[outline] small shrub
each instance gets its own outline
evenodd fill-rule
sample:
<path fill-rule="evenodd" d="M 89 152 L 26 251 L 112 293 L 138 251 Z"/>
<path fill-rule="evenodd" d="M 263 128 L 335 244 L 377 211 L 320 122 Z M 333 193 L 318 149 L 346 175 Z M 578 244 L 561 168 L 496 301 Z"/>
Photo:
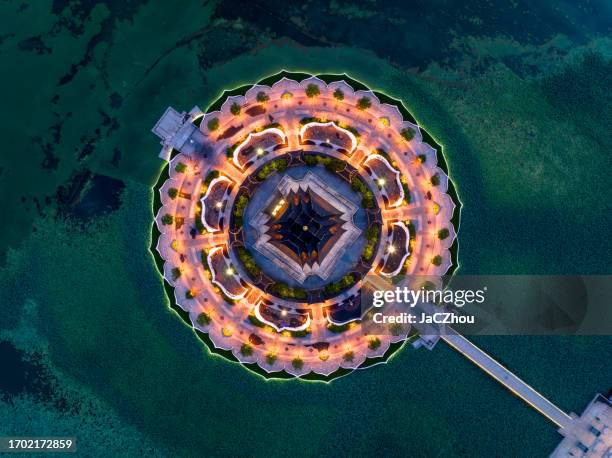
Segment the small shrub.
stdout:
<path fill-rule="evenodd" d="M 202 326 L 206 326 L 210 324 L 212 320 L 211 319 L 209 314 L 203 312 L 198 315 L 196 319 L 197 324 L 201 325 Z"/>
<path fill-rule="evenodd" d="M 411 194 L 407 184 L 406 183 L 402 183 L 402 187 L 404 192 L 404 200 L 406 204 L 410 204 L 412 200 Z"/>
<path fill-rule="evenodd" d="M 238 116 L 241 112 L 241 106 L 236 102 L 234 102 L 230 107 L 230 111 L 234 116 Z"/>
<path fill-rule="evenodd" d="M 268 101 L 269 99 L 269 97 L 265 92 L 261 91 L 257 93 L 256 97 L 256 101 L 260 103 L 264 103 Z"/>
<path fill-rule="evenodd" d="M 440 183 L 440 179 L 439 174 L 435 173 L 437 174 L 433 175 L 430 179 L 430 183 L 433 185 L 431 186 L 438 186 Z"/>
<path fill-rule="evenodd" d="M 292 360 L 292 366 L 297 370 L 299 370 L 303 368 L 304 363 L 302 359 L 298 357 L 297 357 Z"/>
<path fill-rule="evenodd" d="M 240 351 L 241 355 L 245 356 L 246 357 L 252 356 L 253 352 L 253 349 L 251 345 L 244 343 L 246 344 L 242 344 Z"/>
<path fill-rule="evenodd" d="M 161 221 L 163 225 L 169 225 L 173 224 L 174 218 L 173 216 L 169 214 L 166 214 L 162 216 Z"/>
<path fill-rule="evenodd" d="M 405 140 L 410 141 L 414 138 L 415 134 L 415 130 L 413 128 L 407 127 L 405 128 L 403 128 L 400 132 L 401 135 Z"/>
<path fill-rule="evenodd" d="M 343 360 L 346 362 L 352 362 L 354 359 L 354 352 L 352 351 L 348 351 L 343 354 Z"/>
<path fill-rule="evenodd" d="M 447 239 L 450 234 L 450 232 L 448 228 L 443 228 L 438 231 L 438 238 L 441 240 Z"/>
<path fill-rule="evenodd" d="M 212 181 L 220 176 L 220 172 L 217 170 L 211 170 L 206 176 L 204 181 L 205 185 L 209 186 Z"/>
<path fill-rule="evenodd" d="M 209 131 L 214 131 L 218 129 L 220 124 L 219 119 L 215 117 L 215 118 L 210 119 L 207 123 L 207 127 Z"/>
<path fill-rule="evenodd" d="M 196 292 L 190 289 L 186 291 L 185 296 L 188 299 L 194 299 L 196 296 Z"/>
<path fill-rule="evenodd" d="M 439 255 L 437 255 L 432 258 L 431 263 L 436 266 L 440 266 L 442 262 L 442 257 Z"/>
<path fill-rule="evenodd" d="M 422 164 L 426 162 L 426 155 L 424 154 L 419 154 L 417 157 L 418 161 Z"/>
<path fill-rule="evenodd" d="M 333 92 L 333 96 L 336 100 L 341 101 L 344 99 L 344 92 L 339 88 L 338 88 Z"/>
<path fill-rule="evenodd" d="M 349 328 L 348 322 L 347 324 L 339 325 L 331 323 L 327 325 L 327 328 L 330 332 L 335 333 L 341 333 L 347 331 Z"/>
<path fill-rule="evenodd" d="M 178 190 L 175 188 L 171 188 L 169 189 L 168 190 L 168 196 L 172 199 L 174 200 L 177 196 L 178 194 Z"/>
<path fill-rule="evenodd" d="M 266 363 L 271 366 L 274 365 L 277 359 L 277 357 L 276 355 L 272 353 L 268 353 L 266 356 Z"/>
<path fill-rule="evenodd" d="M 389 332 L 394 336 L 398 336 L 402 333 L 403 329 L 401 324 L 397 323 L 392 323 L 394 324 L 389 325 Z"/>
<path fill-rule="evenodd" d="M 414 222 L 411 220 L 406 223 L 410 237 L 410 240 L 412 240 L 416 239 L 416 228 Z"/>
<path fill-rule="evenodd" d="M 368 343 L 368 348 L 373 351 L 379 348 L 381 344 L 381 342 L 379 338 L 377 337 L 373 337 L 375 338 L 370 339 Z"/>
<path fill-rule="evenodd" d="M 309 166 L 316 166 L 318 163 L 317 157 L 313 155 L 306 155 L 304 158 L 304 162 Z"/>
<path fill-rule="evenodd" d="M 321 118 L 315 117 L 304 117 L 300 119 L 300 125 L 303 125 L 308 124 L 312 122 L 322 122 Z"/>
<path fill-rule="evenodd" d="M 311 83 L 309 84 L 308 84 L 305 90 L 305 94 L 310 98 L 316 97 L 316 96 L 320 95 L 320 90 L 318 85 Z"/>
<path fill-rule="evenodd" d="M 179 162 L 175 167 L 175 171 L 178 173 L 184 173 L 187 169 L 187 165 L 181 162 Z"/>
<path fill-rule="evenodd" d="M 176 267 L 171 270 L 171 275 L 173 280 L 175 281 L 180 277 L 182 272 L 181 272 L 180 268 Z"/>
<path fill-rule="evenodd" d="M 369 97 L 364 96 L 357 100 L 357 108 L 360 110 L 365 110 L 371 107 L 371 101 Z"/>

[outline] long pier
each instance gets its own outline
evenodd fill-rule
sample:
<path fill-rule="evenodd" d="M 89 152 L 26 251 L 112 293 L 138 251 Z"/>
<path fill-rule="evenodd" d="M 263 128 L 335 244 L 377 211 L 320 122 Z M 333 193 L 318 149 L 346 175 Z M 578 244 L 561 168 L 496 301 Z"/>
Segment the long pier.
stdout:
<path fill-rule="evenodd" d="M 509 390 L 554 423 L 561 429 L 567 428 L 573 421 L 571 417 L 551 402 L 541 394 L 463 336 L 448 326 L 445 333 L 440 336 L 444 341 L 483 370 Z"/>

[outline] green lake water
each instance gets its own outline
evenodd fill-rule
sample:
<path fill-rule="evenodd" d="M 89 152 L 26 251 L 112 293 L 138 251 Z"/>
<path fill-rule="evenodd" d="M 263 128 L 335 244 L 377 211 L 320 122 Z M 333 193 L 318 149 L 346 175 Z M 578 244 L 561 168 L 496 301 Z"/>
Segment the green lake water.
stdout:
<path fill-rule="evenodd" d="M 460 273 L 610 273 L 611 265 L 612 69 L 611 12 L 605 4 L 561 2 L 551 9 L 546 2 L 487 5 L 423 4 L 411 10 L 401 2 L 257 4 L 250 8 L 238 2 L 187 3 L 181 8 L 169 2 L 100 4 L 14 1 L 0 4 L 2 81 L 4 151 L 0 155 L 0 212 L 0 339 L 17 359 L 0 376 L 0 435 L 76 435 L 80 451 L 97 456 L 146 453 L 177 456 L 230 455 L 548 456 L 560 439 L 553 425 L 442 343 L 432 351 L 404 348 L 384 364 L 351 374 L 329 384 L 294 381 L 269 381 L 210 353 L 170 309 L 150 252 L 151 189 L 163 164 L 157 157 L 160 146 L 150 130 L 167 105 L 186 111 L 196 104 L 203 108 L 227 89 L 254 82 L 281 70 L 346 74 L 403 101 L 413 115 L 443 147 L 463 206 L 459 236 Z M 612 390 L 612 337 L 480 337 L 474 341 L 565 410 L 580 413 L 595 393 Z"/>

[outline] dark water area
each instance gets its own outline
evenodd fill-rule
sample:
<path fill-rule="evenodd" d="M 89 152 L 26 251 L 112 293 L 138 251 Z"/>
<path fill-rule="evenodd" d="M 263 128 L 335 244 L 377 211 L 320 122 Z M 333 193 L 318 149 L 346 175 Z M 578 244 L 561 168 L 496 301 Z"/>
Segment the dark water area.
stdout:
<path fill-rule="evenodd" d="M 0 377 L 0 399 L 4 402 L 10 402 L 13 397 L 24 394 L 32 395 L 38 400 L 42 402 L 48 401 L 52 398 L 53 388 L 46 379 L 48 375 L 44 366 L 26 355 L 23 351 L 17 349 L 9 341 L 0 341 L 0 368 L 2 368 L 2 377 Z"/>
<path fill-rule="evenodd" d="M 111 177 L 100 175 L 93 175 L 89 172 L 82 172 L 76 174 L 68 187 L 60 187 L 57 194 L 57 204 L 61 214 L 65 217 L 71 217 L 77 219 L 87 220 L 117 210 L 121 203 L 121 194 L 126 185 L 120 180 Z"/>
<path fill-rule="evenodd" d="M 110 2 L 43 1 L 0 3 L 0 63 L 9 70 L 2 74 L 3 123 L 0 128 L 6 146 L 0 158 L 0 358 L 0 435 L 79 434 L 84 453 L 95 457 L 128 454 L 217 455 L 308 455 L 527 456 L 548 456 L 560 438 L 551 424 L 446 346 L 438 345 L 432 352 L 404 348 L 386 364 L 355 372 L 330 384 L 268 381 L 209 353 L 169 307 L 150 253 L 152 186 L 161 170 L 158 140 L 149 131 L 168 104 L 185 111 L 196 104 L 205 109 L 222 91 L 257 81 L 282 69 L 320 73 L 345 73 L 404 102 L 412 114 L 442 146 L 463 207 L 459 237 L 459 273 L 528 273 L 604 274 L 612 271 L 611 170 L 612 132 L 612 5 L 605 1 L 425 2 L 241 2 Z M 566 411 L 580 412 L 595 393 L 611 390 L 612 337 L 585 338 L 487 337 L 475 342 Z"/>

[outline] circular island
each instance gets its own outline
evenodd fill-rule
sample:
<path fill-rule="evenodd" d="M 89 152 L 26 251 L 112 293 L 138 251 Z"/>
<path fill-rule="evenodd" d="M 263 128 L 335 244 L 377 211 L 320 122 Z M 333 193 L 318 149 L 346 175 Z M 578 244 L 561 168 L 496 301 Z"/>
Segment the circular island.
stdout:
<path fill-rule="evenodd" d="M 417 333 L 410 327 L 381 335 L 369 335 L 361 325 L 367 310 L 361 303 L 361 289 L 367 274 L 392 280 L 406 274 L 441 277 L 456 268 L 456 234 L 460 207 L 439 145 L 421 128 L 402 104 L 345 76 L 289 74 L 283 73 L 223 95 L 204 113 L 197 107 L 182 115 L 170 107 L 152 130 L 163 139 L 161 156 L 168 162 L 156 185 L 155 218 L 152 247 L 173 307 L 187 321 L 212 351 L 230 358 L 267 377 L 329 380 L 388 357 Z"/>

